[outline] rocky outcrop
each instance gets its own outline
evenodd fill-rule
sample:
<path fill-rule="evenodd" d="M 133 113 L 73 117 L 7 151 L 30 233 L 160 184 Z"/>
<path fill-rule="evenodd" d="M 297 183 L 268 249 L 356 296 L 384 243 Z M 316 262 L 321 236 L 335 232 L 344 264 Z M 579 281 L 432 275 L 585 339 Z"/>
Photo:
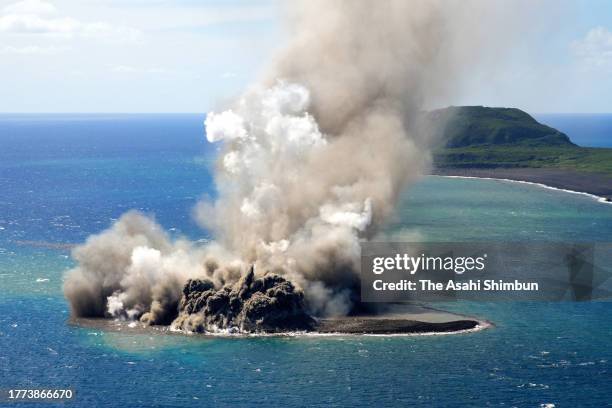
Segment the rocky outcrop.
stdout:
<path fill-rule="evenodd" d="M 179 304 L 179 315 L 171 325 L 176 329 L 195 332 L 217 332 L 222 330 L 241 332 L 276 332 L 313 330 L 316 321 L 306 312 L 303 292 L 295 288 L 293 284 L 282 277 L 274 274 L 269 274 L 256 278 L 252 266 L 248 273 L 233 285 L 215 289 L 213 283 L 204 279 L 190 279 L 183 288 L 183 295 Z"/>

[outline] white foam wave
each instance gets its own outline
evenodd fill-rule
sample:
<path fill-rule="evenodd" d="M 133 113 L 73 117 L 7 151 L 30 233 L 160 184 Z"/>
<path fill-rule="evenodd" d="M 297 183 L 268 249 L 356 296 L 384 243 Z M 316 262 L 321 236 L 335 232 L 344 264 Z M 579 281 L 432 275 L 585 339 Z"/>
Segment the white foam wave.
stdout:
<path fill-rule="evenodd" d="M 436 177 L 454 178 L 467 179 L 475 179 L 490 180 L 524 184 L 536 186 L 547 189 L 552 190 L 585 196 L 594 199 L 598 202 L 605 204 L 612 204 L 612 201 L 608 201 L 607 197 L 602 197 L 594 194 L 566 189 L 551 186 L 541 183 L 519 180 L 515 180 L 504 178 L 486 177 L 470 176 L 448 175 L 430 175 Z"/>

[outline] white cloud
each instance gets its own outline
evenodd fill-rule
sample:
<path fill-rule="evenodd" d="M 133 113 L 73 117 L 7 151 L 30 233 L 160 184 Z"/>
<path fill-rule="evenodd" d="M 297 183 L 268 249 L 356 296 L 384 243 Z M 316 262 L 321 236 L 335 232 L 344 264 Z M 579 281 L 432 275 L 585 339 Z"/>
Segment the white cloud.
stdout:
<path fill-rule="evenodd" d="M 600 26 L 592 29 L 588 32 L 584 38 L 571 42 L 570 47 L 576 57 L 578 57 L 585 66 L 589 68 L 593 68 L 612 69 L 612 33 L 604 27 Z"/>
<path fill-rule="evenodd" d="M 0 31 L 12 33 L 32 33 L 63 34 L 70 35 L 77 31 L 80 27 L 80 22 L 71 18 L 47 18 L 32 14 L 7 14 L 0 17 Z"/>
<path fill-rule="evenodd" d="M 40 0 L 23 0 L 16 3 L 7 6 L 3 8 L 3 12 L 9 14 L 52 14 L 57 12 L 56 7 L 52 4 L 48 2 Z"/>
<path fill-rule="evenodd" d="M 69 49 L 67 47 L 45 46 L 39 46 L 29 45 L 27 46 L 18 47 L 12 46 L 6 46 L 0 47 L 0 54 L 7 54 L 30 55 L 54 55 Z"/>
<path fill-rule="evenodd" d="M 158 67 L 143 68 L 126 65 L 116 65 L 110 67 L 111 72 L 119 74 L 134 74 L 138 73 L 151 74 L 166 74 L 170 72 L 165 69 Z"/>
<path fill-rule="evenodd" d="M 0 32 L 11 34 L 40 34 L 59 37 L 70 38 L 75 37 L 94 38 L 126 42 L 137 42 L 140 38 L 141 32 L 135 28 L 117 26 L 104 22 L 83 22 L 71 17 L 57 15 L 59 11 L 51 4 L 41 0 L 25 0 L 5 7 L 0 15 Z"/>

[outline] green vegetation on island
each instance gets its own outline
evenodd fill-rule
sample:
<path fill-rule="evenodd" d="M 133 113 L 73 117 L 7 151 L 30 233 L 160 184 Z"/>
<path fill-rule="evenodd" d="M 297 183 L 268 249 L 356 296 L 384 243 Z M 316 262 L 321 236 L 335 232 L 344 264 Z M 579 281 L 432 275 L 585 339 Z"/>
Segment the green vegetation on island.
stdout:
<path fill-rule="evenodd" d="M 438 150 L 434 153 L 434 163 L 441 168 L 553 168 L 583 172 L 589 172 L 604 173 L 612 175 L 612 149 L 602 148 L 562 147 L 534 147 L 512 146 L 492 146 L 486 147 L 447 148 Z"/>
<path fill-rule="evenodd" d="M 494 108 L 479 106 L 461 106 L 435 110 L 428 113 L 429 119 L 434 125 L 435 138 L 442 141 L 446 148 L 458 148 L 472 146 L 496 146 L 500 145 L 541 146 L 575 146 L 565 134 L 551 127 L 541 124 L 525 112 L 515 108 Z"/>
<path fill-rule="evenodd" d="M 436 110 L 428 113 L 427 118 L 441 147 L 434 151 L 434 162 L 437 168 L 449 169 L 472 168 L 490 169 L 499 168 L 552 168 L 582 172 L 592 172 L 612 175 L 612 148 L 591 148 L 576 146 L 564 133 L 538 122 L 528 114 L 516 108 L 493 108 L 478 106 L 461 106 Z"/>

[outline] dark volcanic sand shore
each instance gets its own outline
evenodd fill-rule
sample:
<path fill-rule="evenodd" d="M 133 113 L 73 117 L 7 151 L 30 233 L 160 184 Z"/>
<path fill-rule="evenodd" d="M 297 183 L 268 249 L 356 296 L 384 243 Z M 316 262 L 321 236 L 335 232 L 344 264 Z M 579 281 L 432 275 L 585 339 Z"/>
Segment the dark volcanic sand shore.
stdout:
<path fill-rule="evenodd" d="M 446 322 L 427 322 L 403 319 L 379 317 L 375 318 L 363 317 L 345 317 L 347 318 L 329 319 L 322 319 L 317 327 L 316 332 L 321 333 L 360 334 L 378 334 L 382 335 L 399 334 L 445 333 L 458 332 L 475 329 L 479 326 L 479 322 L 474 320 L 457 320 Z"/>
<path fill-rule="evenodd" d="M 381 335 L 455 333 L 478 330 L 493 326 L 489 322 L 425 307 L 413 305 L 400 305 L 389 313 L 379 315 L 347 317 L 320 319 L 316 330 L 307 334 L 326 334 L 351 335 L 364 334 Z M 108 331 L 138 334 L 138 333 L 149 334 L 153 333 L 182 335 L 187 333 L 179 331 L 171 331 L 168 326 L 148 326 L 138 322 L 130 322 L 99 318 L 71 318 L 68 323 L 76 326 Z M 205 337 L 210 335 L 204 334 L 196 334 Z M 285 333 L 277 333 L 282 336 Z M 226 336 L 236 336 L 228 334 Z"/>
<path fill-rule="evenodd" d="M 432 171 L 432 175 L 486 178 L 505 179 L 542 184 L 552 187 L 560 189 L 586 193 L 603 198 L 608 201 L 612 201 L 612 177 L 604 174 L 596 173 L 583 173 L 570 170 L 538 168 L 496 168 L 492 169 L 472 168 L 443 168 Z"/>

